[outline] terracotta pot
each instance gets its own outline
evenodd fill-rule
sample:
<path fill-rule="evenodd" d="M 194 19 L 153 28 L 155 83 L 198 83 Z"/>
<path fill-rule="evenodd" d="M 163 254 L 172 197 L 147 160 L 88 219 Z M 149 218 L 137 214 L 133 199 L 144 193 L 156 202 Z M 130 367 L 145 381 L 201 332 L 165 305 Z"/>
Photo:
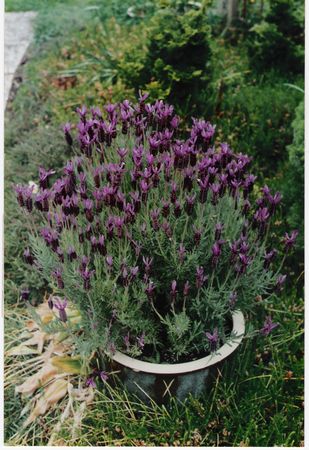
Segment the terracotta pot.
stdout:
<path fill-rule="evenodd" d="M 237 348 L 241 342 L 245 331 L 245 324 L 244 317 L 241 311 L 234 311 L 232 315 L 233 327 L 232 331 L 233 339 L 226 343 L 214 353 L 203 358 L 190 362 L 175 364 L 159 364 L 147 362 L 132 358 L 118 351 L 111 357 L 110 365 L 109 369 L 118 373 L 120 379 L 129 392 L 136 394 L 144 401 L 149 401 L 151 399 L 160 404 L 166 402 L 170 396 L 174 396 L 182 402 L 190 393 L 194 396 L 199 396 L 219 367 Z"/>

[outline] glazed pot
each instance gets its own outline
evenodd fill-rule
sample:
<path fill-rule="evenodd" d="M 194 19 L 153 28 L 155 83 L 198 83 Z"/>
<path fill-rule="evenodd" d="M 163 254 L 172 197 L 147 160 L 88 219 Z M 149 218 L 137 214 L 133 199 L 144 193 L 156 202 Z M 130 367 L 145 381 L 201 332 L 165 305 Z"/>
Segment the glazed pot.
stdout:
<path fill-rule="evenodd" d="M 159 364 L 147 362 L 132 358 L 118 351 L 111 357 L 109 369 L 117 373 L 125 388 L 130 392 L 135 394 L 144 401 L 148 402 L 152 400 L 159 404 L 166 403 L 171 395 L 182 401 L 190 394 L 194 396 L 199 396 L 216 373 L 221 364 L 237 349 L 241 342 L 245 331 L 245 324 L 244 317 L 241 311 L 234 311 L 232 314 L 232 320 L 233 326 L 231 335 L 234 337 L 222 346 L 214 353 L 200 359 L 189 362 L 176 364 Z"/>

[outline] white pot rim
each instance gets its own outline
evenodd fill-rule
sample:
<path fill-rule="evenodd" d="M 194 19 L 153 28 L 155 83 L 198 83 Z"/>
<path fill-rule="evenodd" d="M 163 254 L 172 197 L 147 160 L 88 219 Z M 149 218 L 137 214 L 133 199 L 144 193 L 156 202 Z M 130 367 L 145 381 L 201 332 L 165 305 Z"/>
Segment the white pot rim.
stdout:
<path fill-rule="evenodd" d="M 242 341 L 245 331 L 245 320 L 242 312 L 238 310 L 232 312 L 233 327 L 232 331 L 233 339 L 227 342 L 214 353 L 200 359 L 185 363 L 169 364 L 160 364 L 147 362 L 132 358 L 127 355 L 117 351 L 111 357 L 114 361 L 137 372 L 166 375 L 178 375 L 192 372 L 208 368 L 220 362 L 226 358 L 232 353 L 233 353 Z"/>

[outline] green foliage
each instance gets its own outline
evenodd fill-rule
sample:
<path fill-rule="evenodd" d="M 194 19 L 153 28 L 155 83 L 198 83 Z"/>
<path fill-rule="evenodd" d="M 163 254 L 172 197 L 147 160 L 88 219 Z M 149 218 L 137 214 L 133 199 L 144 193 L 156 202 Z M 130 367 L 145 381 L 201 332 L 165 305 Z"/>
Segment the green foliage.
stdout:
<path fill-rule="evenodd" d="M 286 71 L 296 73 L 302 73 L 304 69 L 304 2 L 296 0 L 272 0 L 270 3 L 270 9 L 264 21 L 253 26 L 249 38 L 248 46 L 249 54 L 252 66 L 261 72 L 273 67 L 277 70 Z"/>
<path fill-rule="evenodd" d="M 275 175 L 281 163 L 287 159 L 287 152 L 286 147 L 292 142 L 293 134 L 291 123 L 295 108 L 299 101 L 300 95 L 297 91 L 287 89 L 282 80 L 271 78 L 263 83 L 253 82 L 241 84 L 237 83 L 224 89 L 220 107 L 222 112 L 217 120 L 217 127 L 221 140 L 225 135 L 233 145 L 241 151 L 254 157 L 254 163 L 262 176 L 270 177 Z"/>
<path fill-rule="evenodd" d="M 151 93 L 152 99 L 159 98 L 167 99 L 183 114 L 196 114 L 201 111 L 206 90 L 209 86 L 211 75 L 210 29 L 205 12 L 205 5 L 196 9 L 189 6 L 184 6 L 185 2 L 168 1 L 163 7 L 159 8 L 148 24 L 145 39 L 146 51 L 142 49 L 142 41 L 139 51 L 132 46 L 124 53 L 124 57 L 119 63 L 119 74 L 123 82 L 137 91 L 142 88 Z"/>
<path fill-rule="evenodd" d="M 295 118 L 292 124 L 293 130 L 293 140 L 292 144 L 288 146 L 288 164 L 285 171 L 285 175 L 282 181 L 282 188 L 284 195 L 286 210 L 285 216 L 288 224 L 291 227 L 299 230 L 300 235 L 297 245 L 298 252 L 302 253 L 304 238 L 304 144 L 304 101 L 302 101 L 296 109 L 296 113 Z M 300 257 L 298 263 L 304 258 Z"/>
<path fill-rule="evenodd" d="M 112 17 L 115 17 L 119 23 L 123 24 L 127 23 L 131 24 L 138 23 L 142 22 L 146 20 L 154 13 L 156 5 L 156 0 L 121 0 L 123 1 L 115 0 L 108 0 L 102 3 L 102 2 L 97 3 L 96 6 L 97 12 L 99 17 L 102 22 Z"/>
<path fill-rule="evenodd" d="M 20 182 L 27 183 L 33 179 L 35 173 L 44 160 L 48 166 L 61 166 L 66 158 L 67 149 L 59 135 L 58 129 L 43 126 L 38 128 L 35 132 L 30 128 L 28 132 L 18 136 L 18 142 L 14 144 L 14 140 L 17 136 L 11 138 L 9 134 L 10 127 L 7 127 L 6 146 L 6 159 L 5 163 L 6 183 L 4 195 L 5 203 L 4 231 L 6 236 L 4 248 L 5 262 L 5 293 L 6 301 L 12 304 L 18 301 L 21 286 L 27 284 L 32 286 L 31 298 L 34 302 L 39 301 L 42 295 L 42 289 L 47 286 L 41 276 L 31 269 L 24 263 L 22 255 L 27 243 L 27 237 L 32 225 L 26 222 L 17 205 L 12 190 L 13 183 Z M 42 142 L 46 144 L 42 147 Z"/>

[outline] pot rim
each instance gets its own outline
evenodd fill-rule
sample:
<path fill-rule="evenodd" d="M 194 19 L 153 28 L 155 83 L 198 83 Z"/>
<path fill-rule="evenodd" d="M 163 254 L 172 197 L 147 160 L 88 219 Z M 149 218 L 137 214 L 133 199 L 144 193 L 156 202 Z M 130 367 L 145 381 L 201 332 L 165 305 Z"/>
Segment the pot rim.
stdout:
<path fill-rule="evenodd" d="M 132 358 L 127 355 L 117 351 L 112 355 L 109 356 L 116 362 L 137 372 L 142 372 L 154 374 L 177 375 L 196 371 L 204 369 L 214 365 L 220 362 L 234 352 L 241 342 L 243 338 L 245 330 L 245 320 L 243 314 L 239 309 L 232 312 L 233 328 L 231 334 L 233 334 L 233 338 L 227 342 L 214 353 L 200 359 L 184 363 L 168 364 L 164 364 L 152 363 Z"/>

